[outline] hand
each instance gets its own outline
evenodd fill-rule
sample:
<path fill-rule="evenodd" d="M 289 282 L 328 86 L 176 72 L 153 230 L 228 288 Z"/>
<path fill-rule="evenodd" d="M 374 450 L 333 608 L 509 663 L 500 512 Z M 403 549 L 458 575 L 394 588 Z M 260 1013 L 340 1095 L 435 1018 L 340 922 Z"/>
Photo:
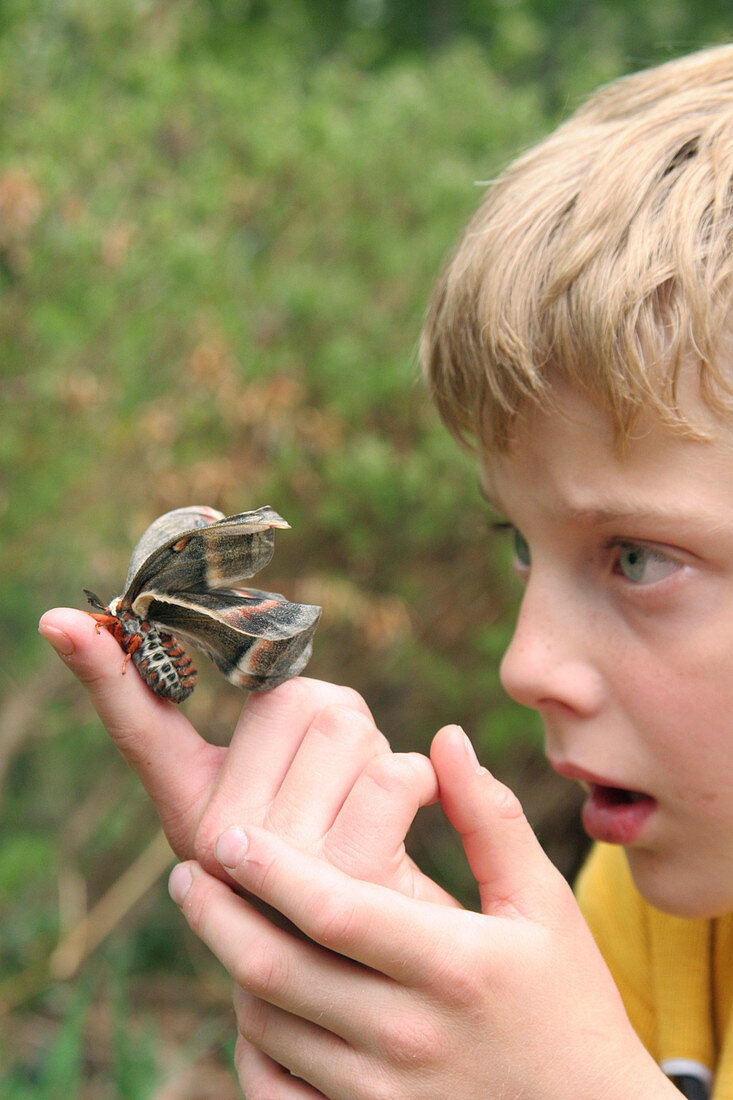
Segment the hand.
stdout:
<path fill-rule="evenodd" d="M 83 685 L 117 747 L 142 781 L 155 804 L 168 839 L 179 858 L 196 860 L 214 874 L 224 874 L 213 850 L 217 837 L 230 823 L 266 826 L 301 850 L 322 856 L 350 875 L 390 885 L 406 893 L 454 904 L 450 897 L 419 873 L 404 851 L 403 838 L 418 808 L 438 797 L 435 776 L 429 761 L 418 753 L 393 755 L 361 696 L 350 689 L 303 678 L 289 681 L 268 694 L 250 694 L 228 748 L 206 743 L 177 706 L 154 695 L 131 667 L 121 676 L 122 652 L 108 631 L 97 632 L 91 615 L 71 609 L 54 609 L 43 616 L 39 628 Z"/>
<path fill-rule="evenodd" d="M 219 839 L 217 855 L 235 881 L 288 917 L 312 942 L 303 942 L 272 925 L 238 896 L 195 864 L 180 864 L 171 875 L 170 890 L 193 930 L 213 949 L 234 978 L 238 1025 L 237 1066 L 245 1095 L 290 1100 L 408 1100 L 583 1100 L 672 1099 L 678 1095 L 634 1035 L 616 989 L 566 883 L 543 853 L 512 794 L 478 766 L 458 727 L 447 727 L 438 734 L 431 749 L 444 807 L 461 840 L 481 893 L 481 914 L 408 898 L 388 888 L 353 880 L 318 858 L 304 856 L 276 837 L 256 828 L 227 830 Z"/>

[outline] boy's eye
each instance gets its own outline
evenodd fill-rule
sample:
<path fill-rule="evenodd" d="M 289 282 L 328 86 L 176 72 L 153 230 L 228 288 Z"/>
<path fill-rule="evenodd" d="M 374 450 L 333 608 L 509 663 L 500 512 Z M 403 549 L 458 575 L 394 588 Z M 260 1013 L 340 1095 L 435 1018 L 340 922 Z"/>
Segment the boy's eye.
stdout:
<path fill-rule="evenodd" d="M 523 567 L 529 567 L 531 563 L 531 557 L 529 547 L 526 540 L 516 528 L 512 528 L 513 550 L 516 561 Z"/>
<path fill-rule="evenodd" d="M 650 585 L 659 582 L 674 572 L 680 567 L 680 563 L 671 558 L 659 550 L 641 544 L 628 542 L 618 545 L 617 570 L 630 582 L 640 585 Z"/>
<path fill-rule="evenodd" d="M 512 524 L 505 521 L 496 521 L 491 524 L 492 529 L 498 533 L 510 535 L 512 542 L 512 549 L 515 561 L 519 565 L 525 568 L 530 566 L 531 558 L 528 543 L 518 530 Z"/>

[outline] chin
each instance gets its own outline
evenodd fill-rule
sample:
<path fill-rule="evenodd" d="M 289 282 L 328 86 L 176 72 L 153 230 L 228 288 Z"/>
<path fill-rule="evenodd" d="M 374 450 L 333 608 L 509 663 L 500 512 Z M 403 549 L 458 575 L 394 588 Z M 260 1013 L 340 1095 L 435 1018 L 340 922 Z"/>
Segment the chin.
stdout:
<path fill-rule="evenodd" d="M 733 912 L 733 885 L 722 877 L 718 878 L 711 872 L 708 878 L 701 877 L 700 869 L 670 862 L 649 852 L 631 848 L 626 850 L 626 855 L 635 885 L 642 897 L 655 909 L 674 916 L 689 919 L 711 919 Z"/>

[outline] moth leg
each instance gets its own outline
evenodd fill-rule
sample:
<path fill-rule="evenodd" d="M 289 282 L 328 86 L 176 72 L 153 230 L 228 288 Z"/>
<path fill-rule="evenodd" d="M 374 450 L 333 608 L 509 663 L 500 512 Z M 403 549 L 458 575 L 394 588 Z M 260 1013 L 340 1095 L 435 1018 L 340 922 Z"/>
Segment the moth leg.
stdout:
<path fill-rule="evenodd" d="M 118 621 L 114 616 L 108 614 L 92 613 L 88 613 L 95 621 L 95 631 L 98 635 L 102 626 L 110 627 Z"/>
<path fill-rule="evenodd" d="M 127 664 L 136 650 L 141 646 L 143 640 L 140 634 L 135 634 L 125 639 L 125 647 L 126 651 L 122 668 L 122 675 L 125 674 Z"/>
<path fill-rule="evenodd" d="M 103 625 L 110 632 L 125 652 L 122 668 L 122 674 L 125 675 L 126 667 L 133 654 L 140 646 L 143 640 L 140 634 L 136 633 L 130 635 L 125 632 L 118 617 L 107 613 L 89 613 L 95 621 L 95 630 L 97 635 Z"/>

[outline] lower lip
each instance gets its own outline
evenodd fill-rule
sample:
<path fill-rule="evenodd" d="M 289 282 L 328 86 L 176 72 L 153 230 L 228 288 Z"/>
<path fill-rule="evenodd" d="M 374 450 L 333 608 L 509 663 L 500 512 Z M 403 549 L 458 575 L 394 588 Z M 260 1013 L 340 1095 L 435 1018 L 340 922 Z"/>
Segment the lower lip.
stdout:
<path fill-rule="evenodd" d="M 629 845 L 638 839 L 646 823 L 656 807 L 655 799 L 647 796 L 628 802 L 621 801 L 610 789 L 591 783 L 589 797 L 583 807 L 582 820 L 585 831 L 596 840 L 619 845 Z"/>

